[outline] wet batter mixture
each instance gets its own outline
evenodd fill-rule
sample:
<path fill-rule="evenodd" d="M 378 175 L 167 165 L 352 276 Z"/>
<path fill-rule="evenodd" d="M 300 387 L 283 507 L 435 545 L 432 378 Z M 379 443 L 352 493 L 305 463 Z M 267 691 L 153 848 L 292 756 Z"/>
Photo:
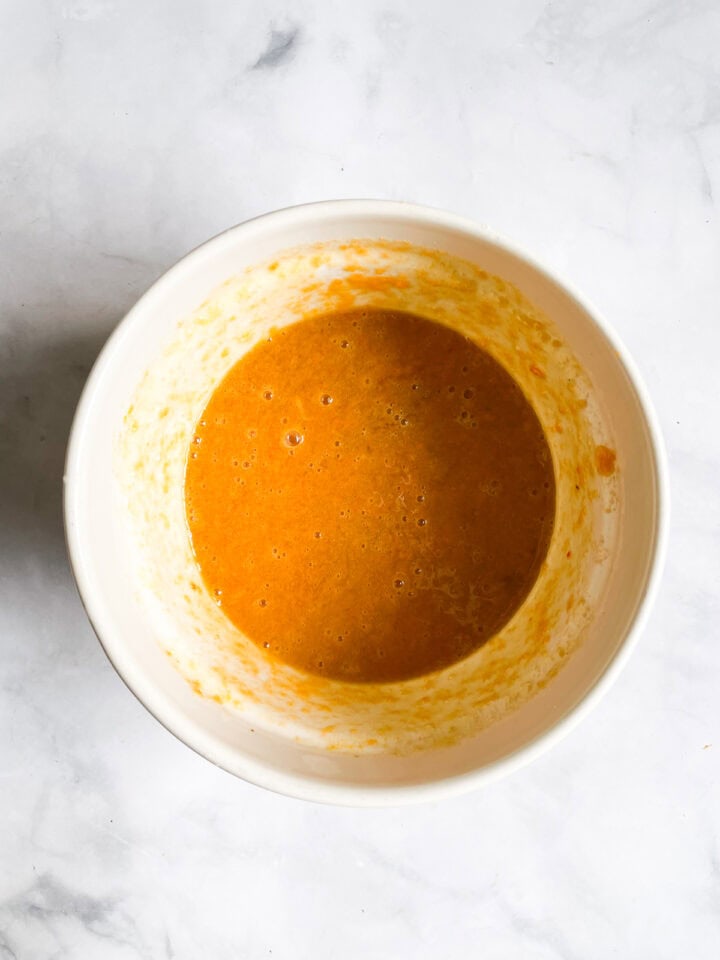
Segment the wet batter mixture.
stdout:
<path fill-rule="evenodd" d="M 188 524 L 197 561 L 208 590 L 233 623 L 268 654 L 309 673 L 355 682 L 397 681 L 435 671 L 468 656 L 509 621 L 531 589 L 547 551 L 554 521 L 555 487 L 550 451 L 539 421 L 517 384 L 494 359 L 459 333 L 421 317 L 376 308 L 314 317 L 279 330 L 240 359 L 215 390 L 196 428 L 188 458 L 185 490 Z"/>

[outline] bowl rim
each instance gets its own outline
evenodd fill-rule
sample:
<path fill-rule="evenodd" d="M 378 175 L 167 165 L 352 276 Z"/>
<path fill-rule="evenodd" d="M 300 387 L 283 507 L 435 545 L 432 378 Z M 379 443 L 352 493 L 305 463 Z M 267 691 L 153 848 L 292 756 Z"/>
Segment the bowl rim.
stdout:
<path fill-rule="evenodd" d="M 633 358 L 610 323 L 586 298 L 511 240 L 472 219 L 432 207 L 397 201 L 365 199 L 341 199 L 302 204 L 268 212 L 226 229 L 181 257 L 146 290 L 113 330 L 94 363 L 79 399 L 70 432 L 65 462 L 63 506 L 66 545 L 73 576 L 88 619 L 108 659 L 127 687 L 150 713 L 181 742 L 226 771 L 246 781 L 289 797 L 347 806 L 383 806 L 409 804 L 457 795 L 497 780 L 531 762 L 570 733 L 597 704 L 619 676 L 646 625 L 660 584 L 667 550 L 670 514 L 667 458 L 659 424 L 651 399 Z M 612 658 L 579 702 L 530 741 L 502 758 L 455 776 L 405 785 L 383 785 L 335 783 L 284 772 L 224 745 L 187 716 L 131 666 L 123 654 L 123 640 L 85 576 L 78 527 L 79 505 L 73 496 L 89 417 L 97 394 L 102 390 L 103 374 L 110 365 L 121 342 L 142 319 L 149 306 L 187 270 L 233 242 L 237 235 L 296 225 L 308 220 L 317 224 L 360 215 L 370 218 L 392 218 L 458 232 L 489 244 L 527 264 L 544 279 L 567 295 L 587 314 L 614 349 L 636 395 L 649 436 L 653 462 L 656 497 L 654 540 L 644 586 L 637 599 L 636 611 Z"/>

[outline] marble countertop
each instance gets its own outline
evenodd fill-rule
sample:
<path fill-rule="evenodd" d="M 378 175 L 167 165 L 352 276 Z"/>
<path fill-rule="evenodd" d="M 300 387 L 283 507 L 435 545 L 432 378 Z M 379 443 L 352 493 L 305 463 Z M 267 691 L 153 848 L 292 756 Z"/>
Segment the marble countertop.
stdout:
<path fill-rule="evenodd" d="M 720 427 L 720 219 L 720 7 L 712 0 L 555 0 L 330 3 L 319 0 L 196 3 L 191 0 L 7 0 L 0 9 L 0 426 L 0 958 L 214 958 L 533 958 L 537 960 L 720 957 Z M 674 502 L 669 557 L 659 601 L 629 666 L 596 711 L 554 751 L 510 778 L 460 799 L 399 810 L 334 809 L 286 799 L 235 780 L 183 747 L 140 707 L 112 670 L 87 623 L 68 570 L 61 521 L 61 474 L 68 427 L 86 374 L 108 332 L 148 284 L 186 250 L 233 223 L 274 208 L 323 197 L 403 198 L 464 213 L 508 235 L 574 284 L 610 318 L 633 353 L 655 400 L 668 446 Z"/>

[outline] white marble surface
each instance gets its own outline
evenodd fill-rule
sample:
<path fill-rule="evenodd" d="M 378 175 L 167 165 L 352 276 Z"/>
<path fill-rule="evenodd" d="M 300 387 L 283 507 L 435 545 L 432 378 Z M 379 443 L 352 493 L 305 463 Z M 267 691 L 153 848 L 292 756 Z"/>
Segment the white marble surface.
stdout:
<path fill-rule="evenodd" d="M 720 8 L 714 0 L 543 0 L 345 3 L 314 0 L 148 0 L 6 0 L 0 6 L 0 672 L 0 958 L 309 958 L 584 958 L 717 958 L 720 954 L 720 486 L 720 334 Z M 468 214 L 511 236 L 580 288 L 610 317 L 635 355 L 655 399 L 669 448 L 674 504 L 669 560 L 659 603 L 627 670 L 596 712 L 553 752 L 505 782 L 457 800 L 410 809 L 369 811 L 325 808 L 270 795 L 212 767 L 168 735 L 130 695 L 106 661 L 83 615 L 66 563 L 60 513 L 62 458 L 72 411 L 88 368 L 107 333 L 147 284 L 188 248 L 229 225 L 272 208 L 321 197 L 402 197 Z"/>

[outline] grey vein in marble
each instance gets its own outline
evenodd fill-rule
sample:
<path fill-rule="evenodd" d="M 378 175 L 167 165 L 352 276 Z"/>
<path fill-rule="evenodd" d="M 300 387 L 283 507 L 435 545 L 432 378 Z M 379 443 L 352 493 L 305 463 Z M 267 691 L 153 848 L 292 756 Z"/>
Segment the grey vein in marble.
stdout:
<path fill-rule="evenodd" d="M 271 29 L 267 47 L 252 66 L 253 70 L 273 68 L 293 60 L 297 42 L 301 32 L 298 27 L 285 30 L 279 30 Z"/>

